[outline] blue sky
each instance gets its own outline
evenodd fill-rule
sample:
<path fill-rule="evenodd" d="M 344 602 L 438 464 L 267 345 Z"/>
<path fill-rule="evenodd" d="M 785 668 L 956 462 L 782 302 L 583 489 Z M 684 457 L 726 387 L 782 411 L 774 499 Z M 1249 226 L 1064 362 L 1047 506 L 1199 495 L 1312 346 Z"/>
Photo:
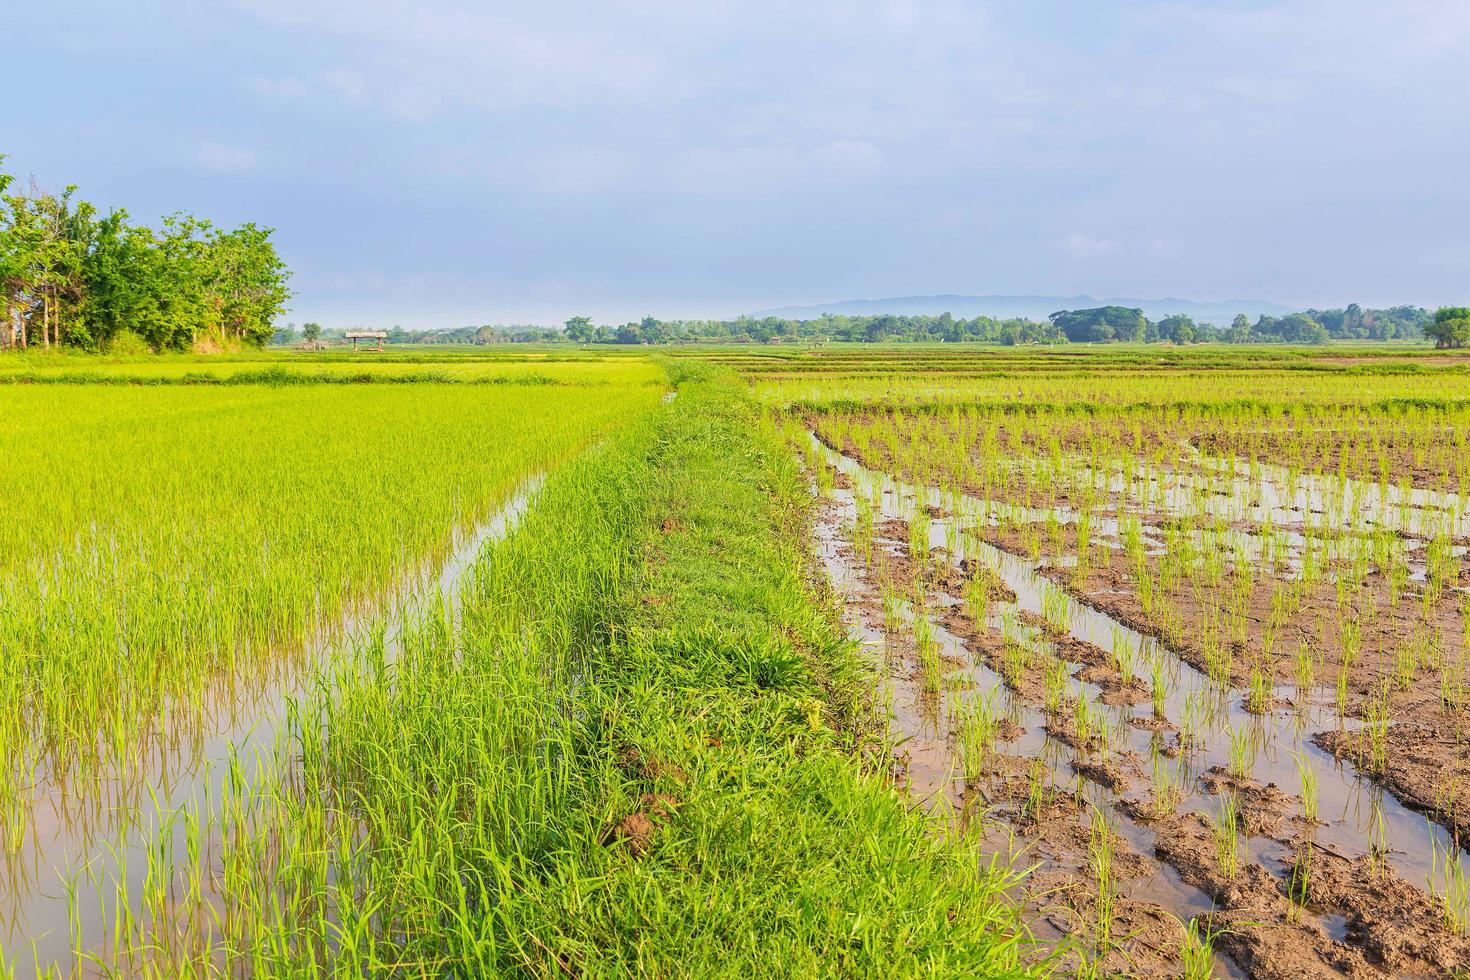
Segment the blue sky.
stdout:
<path fill-rule="evenodd" d="M 917 293 L 1021 293 L 1258 298 L 1305 305 L 1467 302 L 1470 291 L 1470 5 L 1442 0 L 1284 0 L 1261 2 L 797 0 L 471 3 L 467 0 L 54 0 L 7 9 L 0 144 L 9 170 L 150 220 L 175 209 L 272 225 L 296 275 L 293 317 L 335 324 L 442 326 L 486 322 L 555 322 L 577 312 L 612 321 L 641 315 L 718 316 L 785 304 Z"/>

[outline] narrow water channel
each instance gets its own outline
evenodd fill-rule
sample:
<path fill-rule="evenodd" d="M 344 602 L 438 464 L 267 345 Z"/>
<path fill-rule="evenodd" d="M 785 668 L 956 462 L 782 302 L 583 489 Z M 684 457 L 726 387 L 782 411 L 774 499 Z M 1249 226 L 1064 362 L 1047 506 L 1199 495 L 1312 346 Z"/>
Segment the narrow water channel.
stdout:
<path fill-rule="evenodd" d="M 400 652 L 404 628 L 441 606 L 451 625 L 458 626 L 462 590 L 484 546 L 513 532 L 545 479 L 539 475 L 523 481 L 502 506 L 485 519 L 455 533 L 444 556 L 407 573 L 387 591 L 360 602 L 334 622 L 325 624 L 262 686 L 244 691 L 231 676 L 205 695 L 205 731 L 194 729 L 144 758 L 130 760 L 127 772 L 103 777 L 89 788 L 49 779 L 36 786 L 28 831 L 0 860 L 0 954 L 22 976 L 56 966 L 67 976 L 80 964 L 76 951 L 104 948 L 120 896 L 140 896 L 148 870 L 150 849 L 164 848 L 179 856 L 188 853 L 194 829 L 213 826 L 229 779 L 251 786 L 268 777 L 278 746 L 291 738 L 292 709 L 318 680 L 319 669 L 333 654 L 380 642 L 390 661 Z"/>

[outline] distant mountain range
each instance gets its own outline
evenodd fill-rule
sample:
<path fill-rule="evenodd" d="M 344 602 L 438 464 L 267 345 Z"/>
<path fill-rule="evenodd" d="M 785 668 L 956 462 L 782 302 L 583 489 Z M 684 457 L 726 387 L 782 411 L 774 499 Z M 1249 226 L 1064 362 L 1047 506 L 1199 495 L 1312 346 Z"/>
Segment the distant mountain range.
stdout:
<path fill-rule="evenodd" d="M 1261 315 L 1280 316 L 1300 309 L 1260 300 L 1234 300 L 1211 302 L 1174 298 L 1150 299 L 1128 298 L 1095 298 L 1085 295 L 1065 296 L 998 295 L 918 295 L 904 297 L 844 300 L 809 306 L 797 306 L 757 311 L 749 315 L 758 318 L 772 316 L 790 319 L 815 319 L 825 314 L 860 316 L 888 314 L 917 315 L 936 315 L 946 312 L 961 318 L 980 316 L 1042 320 L 1053 312 L 1115 305 L 1141 309 L 1148 318 L 1155 320 L 1174 314 L 1186 314 L 1198 321 L 1227 326 L 1237 314 L 1244 314 L 1253 321 Z"/>

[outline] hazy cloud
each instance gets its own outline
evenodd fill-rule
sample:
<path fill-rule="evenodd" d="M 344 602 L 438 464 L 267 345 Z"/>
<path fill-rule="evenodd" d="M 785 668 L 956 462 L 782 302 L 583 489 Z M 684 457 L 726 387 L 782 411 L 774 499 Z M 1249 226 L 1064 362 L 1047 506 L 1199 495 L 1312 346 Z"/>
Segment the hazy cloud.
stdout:
<path fill-rule="evenodd" d="M 223 173 L 238 173 L 247 171 L 253 168 L 256 162 L 256 155 L 251 149 L 205 140 L 200 142 L 195 154 L 195 160 L 202 168 Z"/>
<path fill-rule="evenodd" d="M 1110 239 L 1091 236 L 1078 232 L 1073 232 L 1066 237 L 1061 244 L 1062 248 L 1071 255 L 1078 258 L 1088 258 L 1108 254 L 1117 250 L 1117 244 Z"/>
<path fill-rule="evenodd" d="M 256 92 L 268 98 L 297 99 L 305 97 L 309 93 L 305 82 L 295 76 L 285 76 L 278 78 L 257 77 L 250 80 L 250 84 Z"/>

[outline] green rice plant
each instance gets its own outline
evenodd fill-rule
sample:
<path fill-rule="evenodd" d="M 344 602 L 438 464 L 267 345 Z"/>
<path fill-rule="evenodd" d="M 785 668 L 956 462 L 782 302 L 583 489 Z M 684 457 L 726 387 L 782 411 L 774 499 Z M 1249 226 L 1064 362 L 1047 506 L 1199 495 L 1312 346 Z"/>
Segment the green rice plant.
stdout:
<path fill-rule="evenodd" d="M 1149 805 L 1149 812 L 1156 818 L 1161 818 L 1173 812 L 1182 798 L 1182 793 L 1177 776 L 1170 773 L 1168 760 L 1155 749 L 1152 756 L 1152 798 Z"/>
<path fill-rule="evenodd" d="M 1022 815 L 1034 819 L 1039 818 L 1042 811 L 1049 801 L 1050 789 L 1046 779 L 1046 768 L 1044 760 L 1039 757 L 1033 760 L 1028 770 L 1028 791 L 1027 798 L 1022 807 Z"/>
<path fill-rule="evenodd" d="M 665 385 L 657 368 L 631 362 L 600 367 L 564 384 L 513 383 L 535 379 L 524 363 L 501 374 L 507 384 L 346 384 L 265 382 L 134 386 L 90 384 L 10 389 L 0 438 L 5 483 L 49 490 L 8 494 L 0 539 L 0 787 L 5 791 L 6 845 L 16 847 L 34 800 L 13 774 L 44 770 L 69 799 L 101 808 L 113 826 L 78 830 L 78 837 L 106 836 L 135 819 L 136 795 L 148 780 L 172 781 L 186 758 L 255 704 L 307 677 L 325 647 L 421 577 L 441 568 L 453 579 L 496 513 L 551 470 L 627 420 L 653 409 Z"/>
<path fill-rule="evenodd" d="M 1360 732 L 1360 746 L 1358 757 L 1360 766 L 1370 773 L 1383 773 L 1387 766 L 1387 732 L 1392 720 L 1391 699 L 1391 688 L 1386 679 L 1376 695 L 1368 698 L 1364 706 L 1364 725 Z"/>
<path fill-rule="evenodd" d="M 1270 679 L 1263 673 L 1258 665 L 1252 665 L 1249 688 L 1246 698 L 1246 705 L 1248 710 L 1256 714 L 1264 714 L 1269 710 L 1273 696 Z"/>
<path fill-rule="evenodd" d="M 1391 607 L 1397 607 L 1410 575 L 1410 570 L 1406 561 L 1400 561 L 1395 563 L 1390 567 L 1388 575 L 1389 589 L 1389 601 Z"/>
<path fill-rule="evenodd" d="M 1098 719 L 1095 718 L 1084 694 L 1073 701 L 1072 730 L 1076 741 L 1083 751 L 1087 751 L 1092 742 L 1097 736 L 1097 729 Z"/>
<path fill-rule="evenodd" d="M 1203 692 L 1195 691 L 1186 695 L 1181 711 L 1179 727 L 1181 747 L 1188 748 L 1198 743 L 1200 728 L 1204 715 Z"/>
<path fill-rule="evenodd" d="M 1045 706 L 1048 713 L 1054 715 L 1059 714 L 1069 691 L 1067 668 L 1065 663 L 1056 657 L 1048 655 L 1044 670 L 1044 686 Z"/>
<path fill-rule="evenodd" d="M 926 568 L 930 557 L 930 540 L 929 536 L 930 522 L 927 514 L 922 507 L 916 506 L 915 510 L 908 517 L 908 549 L 909 555 L 920 569 Z"/>
<path fill-rule="evenodd" d="M 1020 623 L 1016 607 L 1008 607 L 1001 613 L 1001 632 L 1002 640 L 1008 644 L 1015 644 L 1020 642 Z"/>
<path fill-rule="evenodd" d="M 1302 753 L 1294 753 L 1293 757 L 1300 779 L 1303 804 L 1303 816 L 1310 823 L 1315 823 L 1317 819 L 1318 792 L 1316 774 L 1308 759 Z"/>
<path fill-rule="evenodd" d="M 978 568 L 962 585 L 962 599 L 973 623 L 977 626 L 983 625 L 986 621 L 989 607 L 987 574 Z"/>
<path fill-rule="evenodd" d="M 1093 806 L 1088 852 L 1089 864 L 1093 874 L 1096 891 L 1094 926 L 1094 949 L 1098 956 L 1103 956 L 1112 944 L 1111 930 L 1115 898 L 1115 886 L 1113 868 L 1114 846 L 1114 832 L 1102 810 Z"/>
<path fill-rule="evenodd" d="M 1341 620 L 1339 639 L 1341 656 L 1344 667 L 1350 668 L 1356 663 L 1361 651 L 1361 629 L 1358 620 L 1354 618 L 1346 617 Z"/>
<path fill-rule="evenodd" d="M 983 764 L 985 757 L 992 749 L 998 722 L 995 707 L 995 697 L 996 691 L 992 690 L 973 702 L 966 704 L 960 709 L 959 736 L 965 778 L 970 779 L 978 778 L 984 771 Z"/>
<path fill-rule="evenodd" d="M 1072 607 L 1071 600 L 1063 590 L 1048 586 L 1042 594 L 1042 612 L 1046 622 L 1058 631 L 1064 633 L 1070 629 L 1072 614 Z"/>
<path fill-rule="evenodd" d="M 1072 571 L 1073 579 L 1080 585 L 1085 579 L 1090 568 L 1092 547 L 1091 536 L 1091 515 L 1089 510 L 1085 509 L 1078 516 L 1075 527 L 1076 531 L 1076 561 Z"/>
<path fill-rule="evenodd" d="M 1162 656 L 1155 654 L 1151 660 L 1151 699 L 1154 716 L 1160 718 L 1164 717 L 1169 689 L 1165 671 L 1165 664 Z"/>
<path fill-rule="evenodd" d="M 1154 580 L 1147 571 L 1144 561 L 1140 558 L 1137 563 L 1135 572 L 1136 592 L 1145 617 L 1152 618 L 1157 607 L 1157 602 L 1155 594 Z"/>
<path fill-rule="evenodd" d="M 1134 681 L 1136 649 L 1128 636 L 1119 627 L 1114 626 L 1112 634 L 1112 649 L 1114 664 L 1124 684 L 1130 684 Z"/>
<path fill-rule="evenodd" d="M 914 608 L 913 627 L 913 636 L 920 665 L 923 691 L 926 695 L 935 696 L 941 691 L 943 680 L 943 669 L 940 647 L 934 628 L 928 617 L 927 611 L 921 606 Z"/>
<path fill-rule="evenodd" d="M 945 521 L 944 528 L 945 547 L 948 555 L 955 556 L 959 554 L 960 546 L 960 531 L 957 521 Z M 953 503 L 953 493 L 947 496 Z"/>
<path fill-rule="evenodd" d="M 872 561 L 875 529 L 874 508 L 872 502 L 861 494 L 854 497 L 855 510 L 856 508 L 853 532 L 853 549 L 865 565 L 871 565 Z"/>
<path fill-rule="evenodd" d="M 1021 643 L 1012 643 L 1004 645 L 1002 653 L 1002 673 L 1013 688 L 1020 689 L 1032 655 L 1030 648 Z"/>
<path fill-rule="evenodd" d="M 1447 779 L 1434 787 L 1434 806 L 1439 813 L 1452 822 L 1457 814 L 1459 802 L 1461 783 L 1458 776 Z"/>
<path fill-rule="evenodd" d="M 901 593 L 888 576 L 879 574 L 879 589 L 883 613 L 883 627 L 885 632 L 891 636 L 899 633 L 903 624 L 903 599 Z"/>
<path fill-rule="evenodd" d="M 1440 700 L 1445 712 L 1454 713 L 1461 711 L 1467 703 L 1465 678 L 1465 672 L 1461 665 L 1454 663 L 1447 657 L 1440 669 L 1439 680 Z"/>
<path fill-rule="evenodd" d="M 1294 679 L 1298 690 L 1305 692 L 1314 686 L 1315 680 L 1316 662 L 1309 645 L 1304 638 L 1300 643 L 1296 652 L 1294 666 Z"/>
<path fill-rule="evenodd" d="M 1200 927 L 1198 918 L 1191 918 L 1184 930 L 1179 953 L 1181 976 L 1184 980 L 1207 980 L 1214 976 L 1215 966 L 1214 944 L 1215 936 L 1210 930 Z"/>
<path fill-rule="evenodd" d="M 1229 773 L 1239 779 L 1248 779 L 1255 763 L 1255 752 L 1250 731 L 1246 729 L 1231 729 L 1227 732 L 1229 740 Z"/>
<path fill-rule="evenodd" d="M 1438 834 L 1431 824 L 1429 834 L 1431 845 L 1431 869 L 1427 877 L 1428 890 L 1440 905 L 1442 920 L 1446 929 L 1455 934 L 1463 936 L 1470 935 L 1470 883 L 1467 878 L 1458 848 L 1452 842 L 1441 847 Z"/>
<path fill-rule="evenodd" d="M 1216 850 L 1217 865 L 1222 875 L 1229 880 L 1234 880 L 1239 871 L 1239 823 L 1238 804 L 1233 794 L 1226 793 L 1222 799 L 1221 810 L 1217 819 L 1211 820 L 1211 830 Z"/>
<path fill-rule="evenodd" d="M 1310 896 L 1312 856 L 1315 849 L 1310 840 L 1300 850 L 1296 861 L 1292 863 L 1291 876 L 1287 889 L 1289 902 L 1288 913 L 1288 921 L 1295 923 L 1300 922 Z"/>
<path fill-rule="evenodd" d="M 1412 687 L 1414 679 L 1420 659 L 1417 642 L 1400 643 L 1395 650 L 1394 657 L 1394 679 L 1399 688 L 1406 691 Z"/>
<path fill-rule="evenodd" d="M 1387 828 L 1380 799 L 1375 797 L 1372 802 L 1372 807 L 1369 828 L 1370 847 L 1368 857 L 1376 878 L 1383 879 L 1390 871 L 1388 860 L 1390 850 L 1387 837 Z"/>
<path fill-rule="evenodd" d="M 1104 758 L 1109 756 L 1115 731 L 1109 719 L 1108 714 L 1103 705 L 1099 704 L 1095 706 L 1093 719 L 1095 727 L 1095 737 L 1099 748 Z"/>

